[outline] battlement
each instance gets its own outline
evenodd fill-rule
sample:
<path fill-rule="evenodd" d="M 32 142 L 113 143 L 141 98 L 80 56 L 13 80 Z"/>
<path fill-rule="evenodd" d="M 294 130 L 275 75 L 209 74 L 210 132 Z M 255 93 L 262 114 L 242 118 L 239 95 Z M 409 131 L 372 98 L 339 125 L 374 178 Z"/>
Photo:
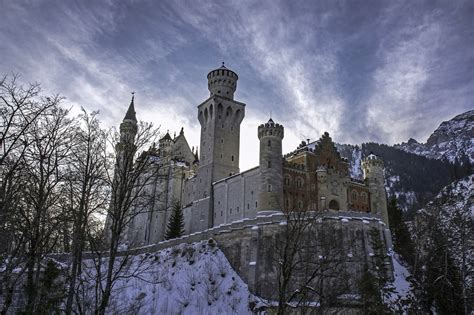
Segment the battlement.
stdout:
<path fill-rule="evenodd" d="M 208 88 L 212 96 L 217 95 L 233 99 L 235 91 L 236 91 L 238 76 L 235 72 L 227 68 L 223 63 L 221 67 L 217 69 L 210 71 L 207 76 L 208 82 Z"/>
<path fill-rule="evenodd" d="M 367 167 L 379 167 L 383 168 L 384 164 L 382 159 L 376 155 L 371 153 L 367 157 L 362 160 L 362 165 L 364 168 Z"/>
<path fill-rule="evenodd" d="M 270 119 L 267 123 L 261 124 L 258 128 L 258 137 L 259 139 L 263 137 L 270 136 L 277 137 L 282 139 L 284 136 L 284 129 L 283 125 L 276 123 L 270 118 Z"/>

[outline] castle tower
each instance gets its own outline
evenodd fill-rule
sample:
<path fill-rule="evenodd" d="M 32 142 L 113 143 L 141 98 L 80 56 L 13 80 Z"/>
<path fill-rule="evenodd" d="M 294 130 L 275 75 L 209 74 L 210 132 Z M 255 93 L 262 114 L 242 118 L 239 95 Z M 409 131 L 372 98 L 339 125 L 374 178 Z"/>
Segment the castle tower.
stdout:
<path fill-rule="evenodd" d="M 119 179 L 122 174 L 129 171 L 133 166 L 133 159 L 135 152 L 135 137 L 137 133 L 137 121 L 134 106 L 134 95 L 133 95 L 128 109 L 119 129 L 120 131 L 120 142 L 116 144 L 116 159 L 114 177 L 114 185 L 115 187 L 112 192 L 112 201 L 116 199 L 115 191 L 120 191 L 120 181 Z M 105 237 L 107 241 L 110 241 L 111 232 L 110 229 L 112 222 L 109 216 L 106 219 Z M 114 213 L 113 208 L 109 212 Z M 111 202 L 111 209 L 113 206 L 113 202 Z"/>
<path fill-rule="evenodd" d="M 370 200 L 371 211 L 379 215 L 388 227 L 389 221 L 388 222 L 387 202 L 384 183 L 383 165 L 383 161 L 377 155 L 371 154 L 362 161 L 362 165 L 364 176 L 364 178 L 367 182 L 369 186 Z"/>
<path fill-rule="evenodd" d="M 279 124 L 275 124 L 271 117 L 268 122 L 259 126 L 258 129 L 258 137 L 260 141 L 260 154 L 259 161 L 260 179 L 258 201 L 258 211 L 282 211 L 283 207 L 283 177 L 282 140 L 284 136 L 284 127 Z"/>
<path fill-rule="evenodd" d="M 223 65 L 219 68 L 211 71 L 207 76 L 210 95 L 208 99 L 198 106 L 198 117 L 201 127 L 200 152 L 199 165 L 194 193 L 194 200 L 201 200 L 211 196 L 212 183 L 239 172 L 239 158 L 240 126 L 245 114 L 245 104 L 234 100 L 234 94 L 236 89 L 238 77 L 236 73 Z M 196 206 L 195 215 L 199 215 L 199 219 L 193 218 L 193 228 L 205 228 L 212 227 L 213 221 L 212 210 L 212 203 L 206 204 L 211 200 L 203 200 Z"/>
<path fill-rule="evenodd" d="M 208 88 L 212 96 L 216 95 L 225 97 L 230 99 L 234 99 L 234 94 L 236 90 L 238 77 L 236 73 L 231 70 L 225 67 L 224 63 L 221 64 L 223 65 L 219 68 L 210 72 L 207 76 L 208 80 Z"/>
<path fill-rule="evenodd" d="M 169 131 L 167 131 L 167 132 L 159 141 L 159 145 L 160 155 L 163 157 L 169 157 L 171 154 L 172 149 L 173 141 L 169 133 Z"/>

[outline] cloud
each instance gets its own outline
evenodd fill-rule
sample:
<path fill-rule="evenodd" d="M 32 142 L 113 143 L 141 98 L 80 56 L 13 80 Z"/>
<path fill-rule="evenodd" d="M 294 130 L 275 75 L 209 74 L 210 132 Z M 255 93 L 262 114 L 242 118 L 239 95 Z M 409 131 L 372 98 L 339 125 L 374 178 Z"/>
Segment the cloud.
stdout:
<path fill-rule="evenodd" d="M 199 126 L 196 116 L 196 106 L 208 97 L 206 74 L 223 61 L 240 75 L 236 99 L 247 104 L 242 130 L 242 143 L 241 166 L 244 169 L 258 164 L 256 127 L 270 116 L 285 126 L 284 149 L 290 151 L 303 139 L 316 139 L 327 130 L 335 141 L 357 143 L 371 141 L 394 143 L 413 137 L 424 140 L 440 122 L 472 107 L 474 62 L 472 58 L 474 29 L 473 6 L 470 2 L 444 3 L 414 3 L 410 1 L 365 3 L 337 2 L 240 1 L 236 2 L 180 1 L 166 2 L 144 1 L 119 2 L 111 1 L 66 3 L 46 0 L 32 3 L 6 2 L 0 16 L 0 73 L 20 72 L 27 81 L 40 81 L 46 93 L 60 93 L 67 97 L 68 104 L 101 111 L 101 117 L 106 125 L 117 125 L 126 111 L 132 91 L 136 91 L 137 116 L 162 125 L 162 130 L 178 131 L 183 125 L 191 146 L 199 145 Z"/>

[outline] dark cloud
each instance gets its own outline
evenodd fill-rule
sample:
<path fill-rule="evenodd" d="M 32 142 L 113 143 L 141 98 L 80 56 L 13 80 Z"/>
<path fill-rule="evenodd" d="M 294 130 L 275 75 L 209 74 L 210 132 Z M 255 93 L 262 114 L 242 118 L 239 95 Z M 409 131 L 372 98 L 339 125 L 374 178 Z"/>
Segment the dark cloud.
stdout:
<path fill-rule="evenodd" d="M 208 96 L 205 74 L 223 61 L 238 73 L 240 78 L 236 97 L 248 104 L 247 115 L 250 121 L 265 120 L 270 113 L 285 125 L 293 142 L 298 138 L 317 138 L 324 131 L 329 131 L 336 141 L 357 143 L 366 141 L 399 142 L 411 137 L 424 141 L 438 123 L 473 107 L 474 41 L 474 5 L 472 1 L 297 1 L 243 1 L 222 3 L 203 1 L 143 1 L 70 1 L 4 2 L 0 18 L 0 73 L 20 72 L 27 81 L 40 81 L 47 92 L 60 92 L 73 104 L 80 104 L 92 109 L 101 109 L 108 124 L 118 123 L 127 105 L 130 91 L 137 90 L 138 110 L 164 124 L 162 116 L 172 113 L 189 129 L 196 129 L 195 106 Z"/>

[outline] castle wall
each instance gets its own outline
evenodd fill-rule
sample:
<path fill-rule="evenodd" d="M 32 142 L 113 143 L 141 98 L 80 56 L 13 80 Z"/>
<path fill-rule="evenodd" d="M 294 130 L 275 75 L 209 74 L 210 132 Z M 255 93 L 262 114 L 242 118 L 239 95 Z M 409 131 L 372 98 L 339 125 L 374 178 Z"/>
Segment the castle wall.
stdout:
<path fill-rule="evenodd" d="M 136 255 L 168 248 L 183 243 L 190 243 L 213 238 L 224 253 L 234 269 L 247 284 L 252 293 L 267 299 L 275 299 L 276 289 L 277 264 L 280 260 L 283 240 L 292 240 L 286 236 L 285 229 L 290 225 L 284 224 L 288 218 L 283 214 L 274 214 L 266 216 L 258 216 L 253 219 L 246 219 L 190 234 L 180 238 L 162 242 L 149 246 L 119 252 L 119 255 Z M 301 248 L 309 248 L 312 252 L 307 252 L 305 257 L 310 259 L 314 263 L 307 266 L 326 267 L 328 279 L 335 276 L 335 282 L 325 284 L 330 288 L 335 285 L 339 289 L 341 284 L 345 294 L 355 293 L 357 289 L 357 280 L 361 275 L 365 266 L 373 269 L 374 260 L 377 254 L 372 246 L 373 242 L 371 230 L 376 229 L 375 237 L 380 239 L 385 246 L 381 249 L 381 253 L 385 254 L 391 251 L 390 233 L 385 223 L 376 215 L 352 212 L 328 212 L 324 213 L 313 213 L 311 228 L 300 238 L 306 243 Z M 385 261 L 386 273 L 389 278 L 393 278 L 393 267 L 390 259 L 387 255 Z M 306 278 L 301 273 L 297 272 L 291 282 L 296 283 Z M 84 257 L 87 258 L 87 252 Z"/>
<path fill-rule="evenodd" d="M 217 182 L 213 186 L 214 226 L 239 220 L 246 218 L 255 218 L 258 204 L 258 186 L 260 178 L 259 168 L 257 167 L 230 177 Z"/>
<path fill-rule="evenodd" d="M 311 242 L 313 251 L 307 258 L 313 261 L 313 266 L 327 266 L 326 290 L 342 290 L 337 294 L 342 293 L 348 294 L 357 292 L 357 280 L 362 274 L 366 265 L 371 266 L 374 262 L 374 252 L 370 230 L 375 228 L 377 235 L 387 247 L 383 251 L 385 252 L 392 245 L 385 232 L 386 225 L 379 220 L 354 216 L 350 213 L 342 213 L 350 216 L 323 216 L 307 234 L 303 236 L 304 242 Z M 272 217 L 273 224 L 248 225 L 244 228 L 222 232 L 214 236 L 232 266 L 249 286 L 250 292 L 267 299 L 276 299 L 277 268 L 275 264 L 282 257 L 278 252 L 281 248 L 281 239 L 285 237 L 286 226 L 280 223 L 286 217 Z M 385 261 L 387 276 L 392 277 L 393 270 L 391 261 L 388 257 Z M 293 284 L 306 279 L 303 273 L 299 274 L 296 270 Z M 331 281 L 329 277 L 335 277 Z"/>

